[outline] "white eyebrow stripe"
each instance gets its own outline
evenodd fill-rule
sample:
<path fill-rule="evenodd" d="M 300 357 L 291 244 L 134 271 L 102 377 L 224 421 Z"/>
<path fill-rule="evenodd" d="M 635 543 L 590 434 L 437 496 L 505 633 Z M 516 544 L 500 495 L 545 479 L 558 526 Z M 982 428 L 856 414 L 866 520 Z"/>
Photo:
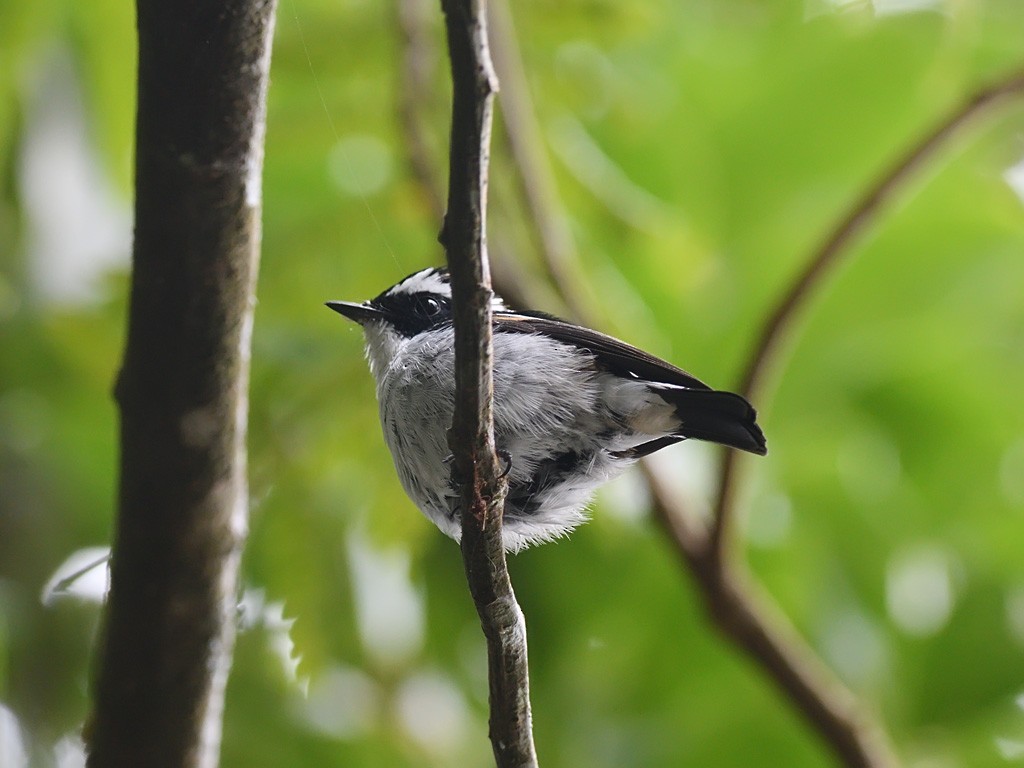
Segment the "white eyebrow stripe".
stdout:
<path fill-rule="evenodd" d="M 450 297 L 451 292 L 449 283 L 437 273 L 436 269 L 430 268 L 411 275 L 388 291 L 387 295 L 426 293 L 432 293 Z"/>
<path fill-rule="evenodd" d="M 451 286 L 446 274 L 442 275 L 437 268 L 427 268 L 411 275 L 387 291 L 386 296 L 395 296 L 400 294 L 413 295 L 419 293 L 429 293 L 451 298 Z M 495 294 L 492 303 L 492 311 L 508 311 L 501 297 Z"/>

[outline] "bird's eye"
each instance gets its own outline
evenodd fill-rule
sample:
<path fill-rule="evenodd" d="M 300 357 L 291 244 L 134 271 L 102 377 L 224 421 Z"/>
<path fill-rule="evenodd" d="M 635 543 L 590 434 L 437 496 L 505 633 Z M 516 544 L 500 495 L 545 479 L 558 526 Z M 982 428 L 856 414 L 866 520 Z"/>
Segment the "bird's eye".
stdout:
<path fill-rule="evenodd" d="M 441 310 L 441 304 L 436 298 L 430 297 L 426 297 L 422 303 L 423 310 L 427 316 L 436 316 Z"/>

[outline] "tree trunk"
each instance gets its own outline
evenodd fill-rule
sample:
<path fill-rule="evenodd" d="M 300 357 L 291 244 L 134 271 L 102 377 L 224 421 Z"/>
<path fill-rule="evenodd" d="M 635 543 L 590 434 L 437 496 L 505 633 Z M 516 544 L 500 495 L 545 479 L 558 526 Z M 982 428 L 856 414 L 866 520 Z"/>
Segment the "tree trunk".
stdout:
<path fill-rule="evenodd" d="M 87 734 L 90 766 L 215 766 L 218 760 L 224 691 L 233 647 L 239 561 L 247 528 L 246 433 L 248 376 L 254 288 L 258 262 L 265 105 L 275 0 L 230 0 L 218 3 L 184 3 L 138 0 L 139 60 L 136 147 L 135 237 L 126 351 L 116 390 L 121 416 L 121 466 L 118 515 L 111 567 L 111 586 L 95 684 L 95 710 Z"/>

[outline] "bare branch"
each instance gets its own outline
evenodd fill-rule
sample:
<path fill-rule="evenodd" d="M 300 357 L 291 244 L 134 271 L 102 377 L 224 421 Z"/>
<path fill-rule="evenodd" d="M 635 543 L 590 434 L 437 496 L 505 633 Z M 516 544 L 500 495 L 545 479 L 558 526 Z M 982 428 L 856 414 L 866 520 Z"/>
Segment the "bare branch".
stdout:
<path fill-rule="evenodd" d="M 499 97 L 504 133 L 513 162 L 517 169 L 516 179 L 520 193 L 525 203 L 548 277 L 571 313 L 584 320 L 588 315 L 577 287 L 581 284 L 576 268 L 576 250 L 567 215 L 555 190 L 552 172 L 546 161 L 543 136 L 536 117 L 518 44 L 512 16 L 507 0 L 491 0 L 489 7 L 490 34 L 496 69 L 501 77 L 502 87 Z"/>
<path fill-rule="evenodd" d="M 772 311 L 751 353 L 738 390 L 749 398 L 757 398 L 763 387 L 763 381 L 779 352 L 779 347 L 798 312 L 805 306 L 813 291 L 846 250 L 853 245 L 856 237 L 875 221 L 884 207 L 921 166 L 930 159 L 959 130 L 988 109 L 1008 98 L 1024 94 L 1024 70 L 1018 70 L 1001 80 L 975 92 L 912 146 L 865 191 L 829 233 Z"/>
<path fill-rule="evenodd" d="M 137 0 L 139 50 L 135 233 L 127 345 L 116 391 L 121 414 L 121 468 L 118 518 L 111 565 L 111 587 L 98 663 L 93 718 L 87 730 L 90 766 L 212 767 L 218 760 L 224 690 L 233 648 L 238 569 L 248 522 L 245 438 L 252 309 L 260 239 L 261 184 L 266 95 L 275 0 L 230 0 L 216 4 L 169 4 L 153 0 Z"/>
<path fill-rule="evenodd" d="M 824 279 L 865 229 L 875 222 L 887 203 L 926 161 L 931 159 L 960 129 L 992 107 L 1011 97 L 1024 95 L 1024 70 L 1016 70 L 1006 77 L 972 94 L 906 151 L 857 199 L 828 234 L 770 313 L 752 350 L 739 386 L 739 391 L 752 401 L 760 400 L 766 378 L 780 354 L 783 342 L 791 333 L 794 321 Z M 722 556 L 733 516 L 738 457 L 735 451 L 727 451 L 722 460 L 711 535 L 713 549 Z"/>
<path fill-rule="evenodd" d="M 443 185 L 424 125 L 425 115 L 432 94 L 431 75 L 436 63 L 436 53 L 428 28 L 430 6 L 422 0 L 398 0 L 396 7 L 397 15 L 397 28 L 401 34 L 402 55 L 399 81 L 397 85 L 399 126 L 402 130 L 409 164 L 413 177 L 428 203 L 432 214 L 439 223 L 444 217 Z"/>
<path fill-rule="evenodd" d="M 489 55 L 483 0 L 443 0 L 453 83 L 453 96 L 448 209 L 440 238 L 447 252 L 452 284 L 456 350 L 456 406 L 449 442 L 453 455 L 453 478 L 462 491 L 462 552 L 469 585 L 488 644 L 490 696 L 490 737 L 498 768 L 536 766 L 530 709 L 525 621 L 511 586 L 501 537 L 505 484 L 494 447 L 492 401 L 491 290 L 485 231 L 488 159 L 494 95 L 498 86 Z"/>
<path fill-rule="evenodd" d="M 895 763 L 880 731 L 862 718 L 851 717 L 846 695 L 839 694 L 840 686 L 823 668 L 812 674 L 812 669 L 791 663 L 810 654 L 792 655 L 801 642 L 794 632 L 752 631 L 759 620 L 754 602 L 744 607 L 745 589 L 726 589 L 722 576 L 732 573 L 729 561 L 729 533 L 734 514 L 739 458 L 730 450 L 722 459 L 715 507 L 707 550 L 689 565 L 698 578 L 709 565 L 719 584 L 718 588 L 705 587 L 710 609 L 717 623 L 762 660 L 769 673 L 827 738 L 847 765 L 877 766 Z M 875 221 L 887 202 L 897 193 L 918 168 L 930 159 L 959 129 L 991 107 L 1012 96 L 1024 94 L 1024 71 L 1017 71 L 1000 81 L 976 92 L 902 155 L 850 208 L 817 249 L 770 314 L 753 349 L 739 388 L 748 398 L 755 399 L 763 392 L 765 379 L 797 317 L 817 287 L 864 230 Z M 672 517 L 682 513 L 669 510 L 663 499 L 658 512 L 669 529 Z"/>
<path fill-rule="evenodd" d="M 400 30 L 400 43 L 402 47 L 401 81 L 396 91 L 397 96 L 396 109 L 399 127 L 402 133 L 412 179 L 429 205 L 432 214 L 437 221 L 443 220 L 445 207 L 443 181 L 437 167 L 427 126 L 431 103 L 431 89 L 426 75 L 434 67 L 434 52 L 431 42 L 429 17 L 424 11 L 428 6 L 421 0 L 398 0 L 396 28 Z M 491 274 L 493 288 L 513 306 L 524 306 L 528 304 L 523 290 L 520 270 L 513 254 L 497 239 L 491 239 L 489 249 L 499 257 L 493 260 L 495 267 Z M 509 258 L 501 258 L 503 253 L 507 253 Z"/>
<path fill-rule="evenodd" d="M 823 663 L 800 636 L 770 596 L 734 562 L 725 562 L 713 556 L 706 533 L 693 529 L 685 509 L 669 493 L 660 478 L 646 465 L 655 514 L 664 531 L 675 544 L 683 565 L 691 572 L 700 587 L 707 612 L 715 626 L 764 670 L 831 748 L 844 765 L 859 768 L 883 768 L 897 765 L 883 729 L 862 710 L 853 695 Z"/>

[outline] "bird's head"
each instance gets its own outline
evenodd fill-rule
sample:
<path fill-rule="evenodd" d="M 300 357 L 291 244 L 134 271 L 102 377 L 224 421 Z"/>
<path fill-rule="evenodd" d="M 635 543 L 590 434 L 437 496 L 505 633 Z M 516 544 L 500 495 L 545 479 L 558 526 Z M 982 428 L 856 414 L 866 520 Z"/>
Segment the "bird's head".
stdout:
<path fill-rule="evenodd" d="M 449 273 L 445 268 L 427 268 L 411 274 L 373 299 L 359 303 L 340 301 L 328 301 L 325 305 L 366 328 L 373 324 L 382 324 L 399 336 L 410 338 L 452 322 L 452 294 Z M 507 309 L 500 297 L 495 295 L 492 301 L 492 311 L 503 311 Z"/>
<path fill-rule="evenodd" d="M 326 301 L 326 306 L 361 325 L 366 336 L 368 356 L 375 374 L 395 356 L 399 347 L 406 341 L 428 332 L 451 326 L 453 313 L 451 285 L 448 271 L 443 268 L 426 268 L 410 275 L 372 299 L 361 303 L 338 301 Z M 501 299 L 495 295 L 492 305 L 493 310 L 506 309 Z"/>

